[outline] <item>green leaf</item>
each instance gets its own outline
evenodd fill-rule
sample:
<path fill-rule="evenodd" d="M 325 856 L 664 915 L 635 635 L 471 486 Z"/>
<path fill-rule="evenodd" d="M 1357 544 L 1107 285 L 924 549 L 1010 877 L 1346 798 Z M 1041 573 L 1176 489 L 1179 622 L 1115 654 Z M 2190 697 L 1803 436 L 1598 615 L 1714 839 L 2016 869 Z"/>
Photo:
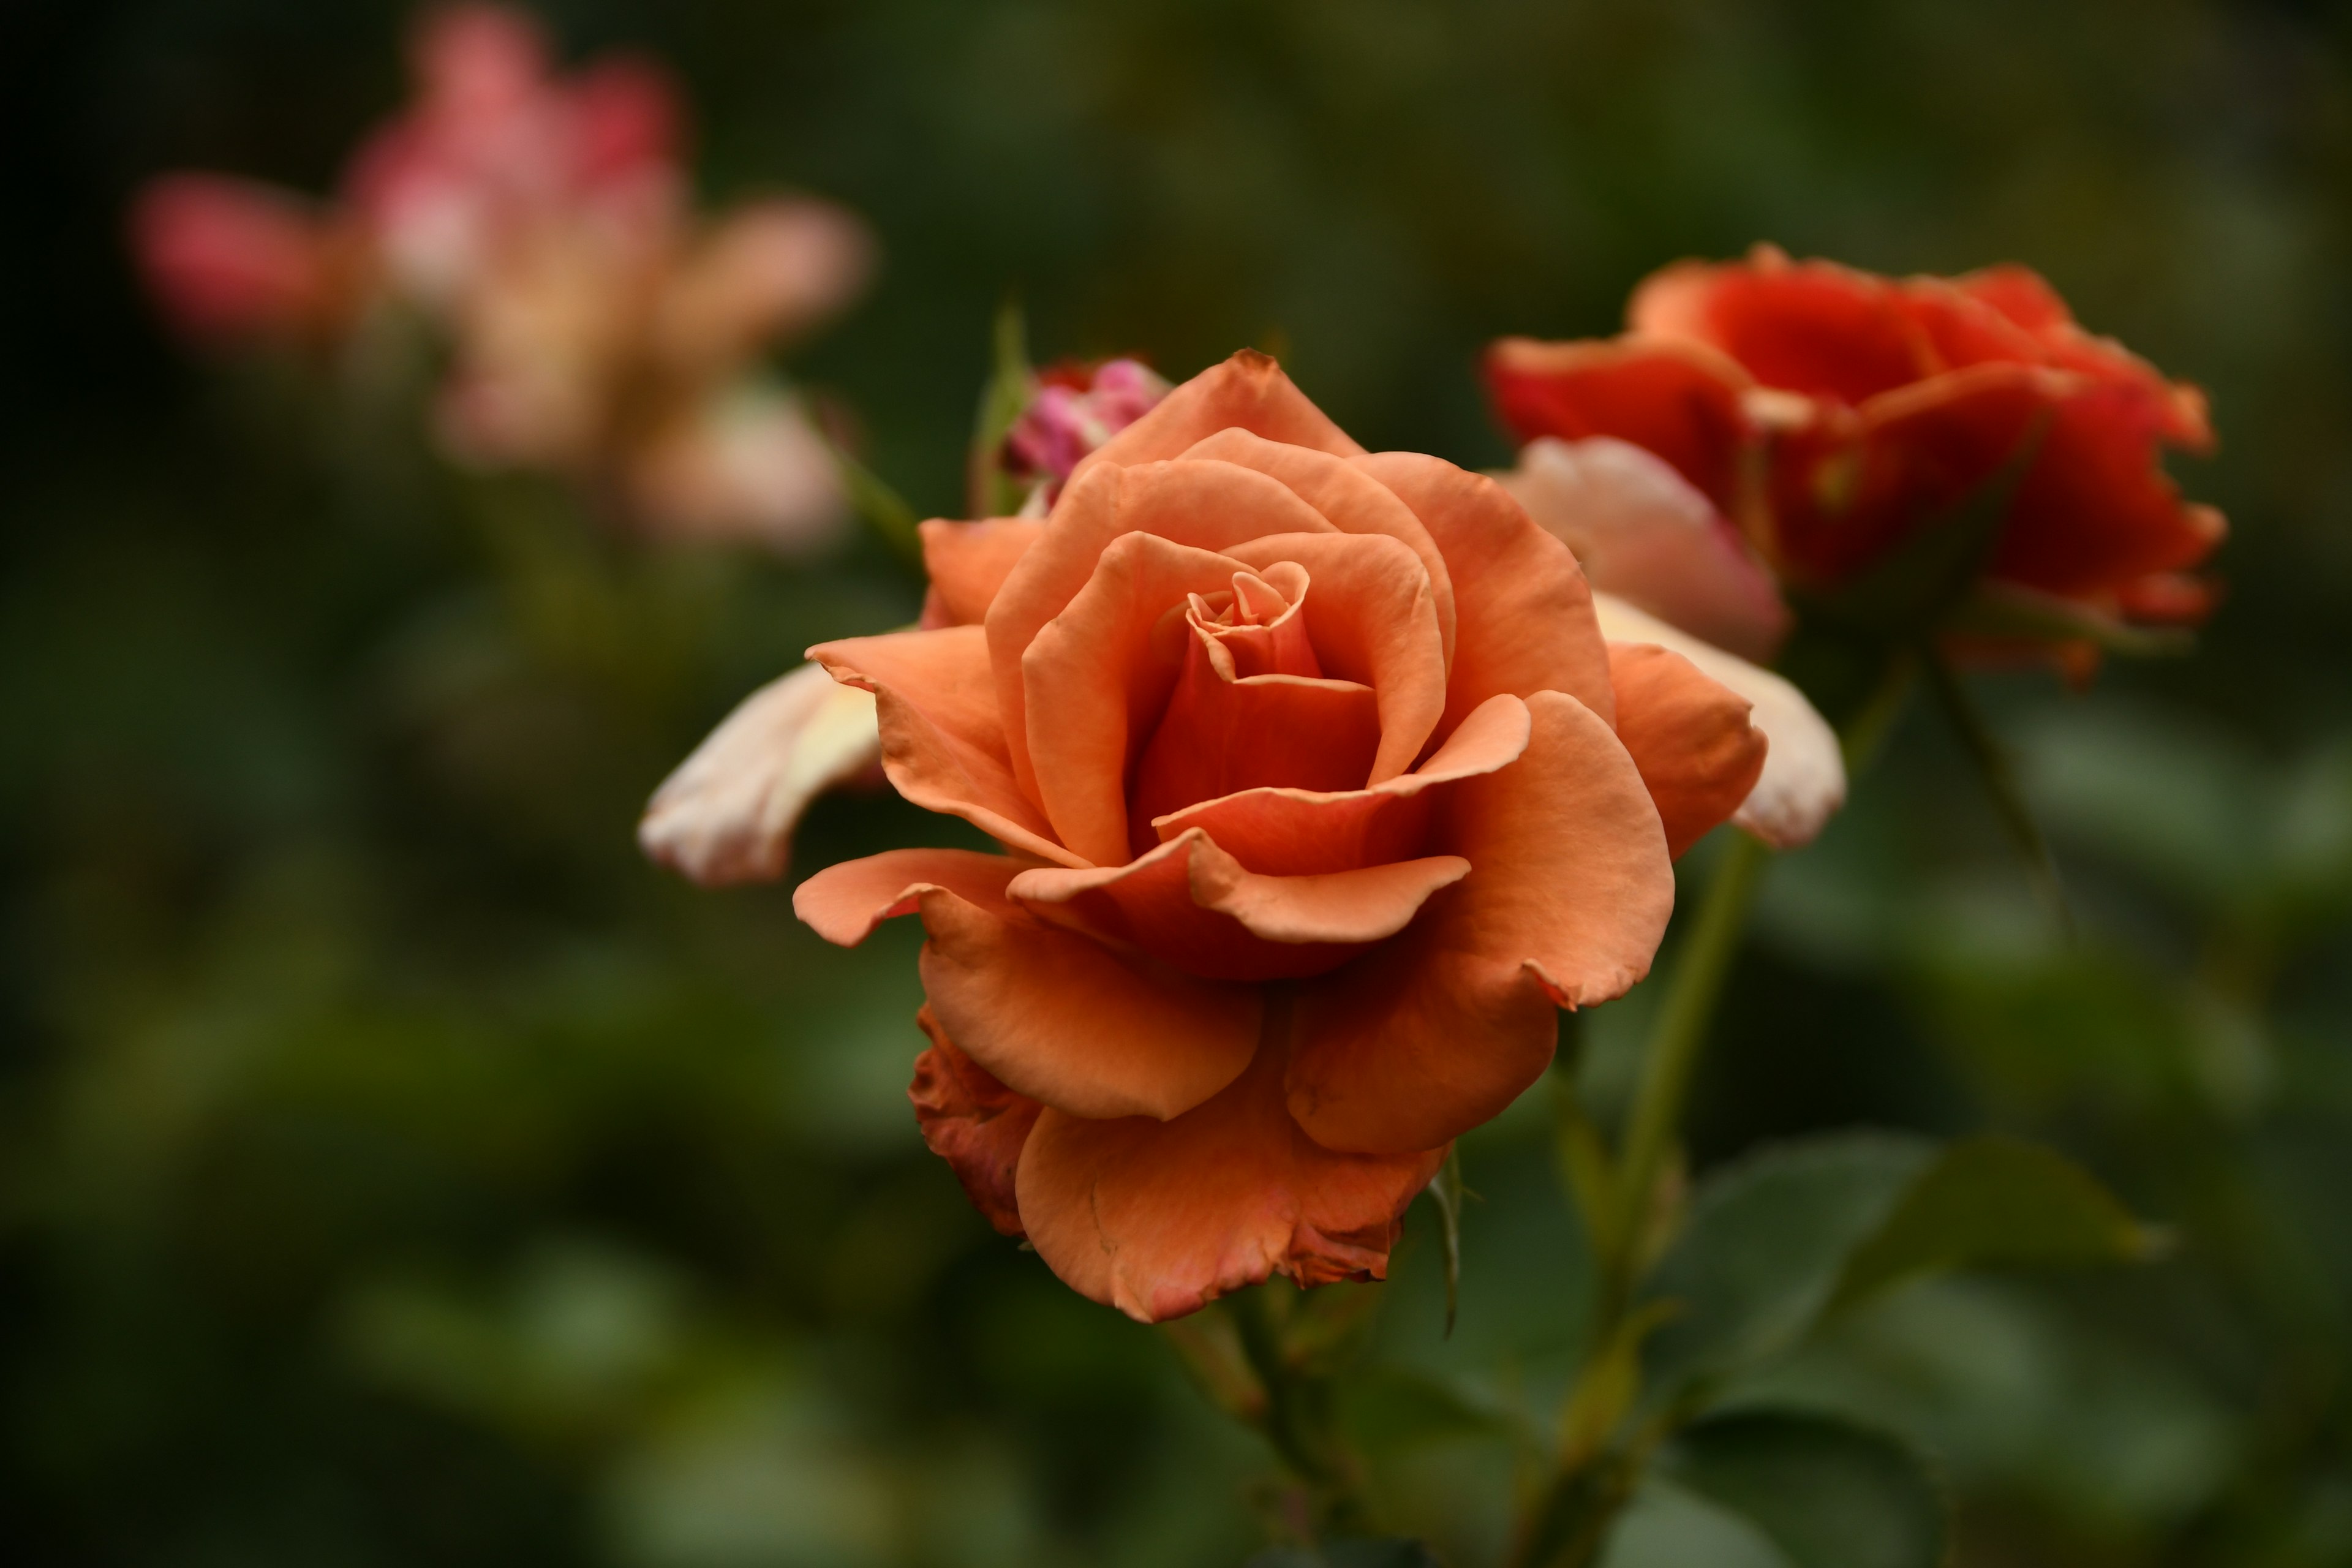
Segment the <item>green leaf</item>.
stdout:
<path fill-rule="evenodd" d="M 1018 510 L 1024 498 L 1003 467 L 1004 440 L 1036 395 L 1038 382 L 1027 353 L 1024 312 L 1016 298 L 1008 297 L 999 308 L 992 328 L 992 371 L 980 399 L 969 456 L 971 515 L 982 518 L 1009 515 Z"/>
<path fill-rule="evenodd" d="M 1685 1228 L 1643 1289 L 1646 1299 L 1675 1303 L 1675 1316 L 1653 1336 L 1645 1360 L 1654 1400 L 1680 1400 L 1703 1383 L 1755 1363 L 1791 1346 L 1811 1328 L 1832 1295 L 1850 1255 L 1879 1229 L 1913 1180 L 1934 1160 L 1934 1145 L 1916 1138 L 1878 1134 L 1852 1134 L 1768 1150 L 1707 1179 L 1695 1195 Z"/>
<path fill-rule="evenodd" d="M 1317 1547 L 1275 1547 L 1260 1552 L 1248 1559 L 1244 1568 L 1444 1568 L 1439 1559 L 1419 1541 L 1397 1538 L 1330 1541 Z"/>
<path fill-rule="evenodd" d="M 1913 1184 L 1878 1231 L 1849 1256 L 1829 1306 L 1833 1310 L 1921 1274 L 1954 1268 L 2003 1265 L 2080 1265 L 2145 1260 L 2161 1251 L 2162 1237 L 2137 1223 L 2113 1195 L 2087 1173 L 2051 1150 L 2007 1139 L 1987 1136 L 1953 1144 Z"/>
<path fill-rule="evenodd" d="M 1712 1384 L 1792 1348 L 1825 1314 L 1929 1271 L 1975 1267 L 2136 1261 L 2159 1251 L 2160 1238 L 2136 1222 L 2095 1180 L 2054 1152 L 1999 1137 L 1965 1140 L 1939 1149 L 1923 1139 L 1881 1134 L 1851 1134 L 1768 1150 L 1703 1183 L 1684 1231 L 1643 1287 L 1643 1298 L 1675 1312 L 1651 1340 L 1645 1361 L 1651 1408 L 1702 1405 Z"/>
<path fill-rule="evenodd" d="M 845 494 L 853 508 L 901 558 L 919 566 L 923 560 L 918 516 L 912 508 L 893 488 L 836 444 L 829 444 Z"/>
<path fill-rule="evenodd" d="M 1662 1456 L 1660 1470 L 1673 1483 L 1746 1519 L 1785 1554 L 1794 1568 L 1938 1568 L 1947 1548 L 1946 1507 L 1937 1487 L 1916 1455 L 1891 1436 L 1828 1417 L 1802 1413 L 1758 1410 L 1721 1415 L 1685 1428 Z"/>
<path fill-rule="evenodd" d="M 1452 1148 L 1426 1190 L 1435 1205 L 1440 1217 L 1444 1258 L 1445 1323 L 1444 1338 L 1451 1339 L 1457 1315 L 1461 1258 L 1460 1208 L 1465 1191 L 1458 1148 Z"/>

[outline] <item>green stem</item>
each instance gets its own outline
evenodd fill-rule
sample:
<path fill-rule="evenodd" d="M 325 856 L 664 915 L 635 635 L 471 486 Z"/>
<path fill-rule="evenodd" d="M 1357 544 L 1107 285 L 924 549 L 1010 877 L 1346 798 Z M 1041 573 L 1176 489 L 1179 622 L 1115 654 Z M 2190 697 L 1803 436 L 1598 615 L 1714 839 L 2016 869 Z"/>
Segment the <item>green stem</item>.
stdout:
<path fill-rule="evenodd" d="M 2025 864 L 2029 879 L 2063 931 L 2072 932 L 2072 920 L 2053 853 L 2019 786 L 2006 752 L 1963 687 L 1956 671 L 1939 651 L 1930 647 L 1921 657 L 1929 689 L 1973 761 L 1994 807 Z"/>
<path fill-rule="evenodd" d="M 1736 832 L 1704 895 L 1692 932 L 1677 952 L 1660 1011 L 1651 1034 L 1619 1163 L 1615 1212 L 1603 1266 L 1604 1315 L 1610 1321 L 1622 1313 L 1654 1235 L 1658 1186 L 1675 1137 L 1688 1088 L 1769 851 L 1759 840 Z"/>
<path fill-rule="evenodd" d="M 1363 1468 L 1337 1433 L 1334 1390 L 1328 1380 L 1311 1378 L 1292 1363 L 1285 1351 L 1267 1294 L 1274 1287 L 1268 1284 L 1242 1291 L 1227 1299 L 1244 1355 L 1265 1390 L 1266 1405 L 1261 1429 L 1284 1462 L 1307 1489 L 1318 1531 L 1342 1536 L 1365 1536 L 1375 1532 L 1373 1515 L 1364 1494 Z"/>
<path fill-rule="evenodd" d="M 903 498 L 883 479 L 836 444 L 830 444 L 845 496 L 854 509 L 900 558 L 919 569 L 924 562 L 918 516 Z"/>

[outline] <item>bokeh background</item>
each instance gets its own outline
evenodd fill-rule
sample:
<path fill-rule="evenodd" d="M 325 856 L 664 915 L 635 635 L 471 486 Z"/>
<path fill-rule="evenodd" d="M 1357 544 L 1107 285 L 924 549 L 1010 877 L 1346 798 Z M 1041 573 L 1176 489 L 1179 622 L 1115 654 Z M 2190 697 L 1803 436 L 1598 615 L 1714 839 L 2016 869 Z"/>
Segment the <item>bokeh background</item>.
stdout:
<path fill-rule="evenodd" d="M 403 90 L 394 0 L 14 0 L 0 15 L 7 241 L 0 247 L 0 1534 L 12 1562 L 67 1564 L 1165 1565 L 1238 1563 L 1257 1543 L 1270 1457 L 1211 1411 L 1160 1336 L 1076 1299 L 970 1213 L 904 1108 L 917 992 L 908 931 L 844 954 L 795 926 L 783 888 L 702 894 L 642 863 L 630 836 L 643 797 L 714 720 L 814 641 L 908 619 L 920 586 L 870 538 L 799 567 L 725 547 L 656 550 L 613 536 L 553 486 L 458 474 L 430 455 L 414 410 L 332 406 L 280 365 L 203 363 L 171 344 L 133 285 L 121 242 L 126 195 L 163 167 L 226 168 L 317 190 Z M 1762 240 L 1896 272 L 2022 259 L 2045 270 L 2089 322 L 2210 389 L 2224 447 L 2181 477 L 2231 517 L 2227 600 L 2193 659 L 2108 668 L 2087 694 L 2028 671 L 1981 679 L 2058 846 L 2080 932 L 2052 930 L 1952 743 L 1916 710 L 1822 844 L 1775 867 L 1698 1089 L 1696 1161 L 1822 1127 L 2003 1128 L 2062 1142 L 2178 1238 L 2168 1261 L 2126 1274 L 1921 1285 L 1844 1324 L 1770 1377 L 1773 1391 L 1894 1425 L 1932 1453 L 1958 1506 L 1968 1567 L 2352 1563 L 2352 23 L 2345 7 L 2285 0 L 1655 0 L 1639 6 L 1501 0 L 582 1 L 545 7 L 571 57 L 628 45 L 669 60 L 691 92 L 706 195 L 809 188 L 865 213 L 886 247 L 877 288 L 793 369 L 855 415 L 870 464 L 925 511 L 953 515 L 994 307 L 1017 291 L 1040 357 L 1138 351 L 1174 376 L 1256 343 L 1364 442 L 1503 462 L 1473 368 L 1491 335 L 1606 333 L 1645 270 Z M 1397 1518 L 1466 1564 L 1492 1549 L 1511 1482 L 1505 1427 L 1546 1412 L 1580 1331 L 1580 1251 L 1550 1171 L 1542 1091 L 1468 1145 L 1461 1326 L 1444 1340 L 1434 1227 L 1415 1213 L 1354 1413 Z M 886 795 L 825 802 L 801 839 L 794 872 L 943 830 Z M 1585 1088 L 1606 1110 L 1640 1030 L 1640 996 L 1591 1017 Z"/>

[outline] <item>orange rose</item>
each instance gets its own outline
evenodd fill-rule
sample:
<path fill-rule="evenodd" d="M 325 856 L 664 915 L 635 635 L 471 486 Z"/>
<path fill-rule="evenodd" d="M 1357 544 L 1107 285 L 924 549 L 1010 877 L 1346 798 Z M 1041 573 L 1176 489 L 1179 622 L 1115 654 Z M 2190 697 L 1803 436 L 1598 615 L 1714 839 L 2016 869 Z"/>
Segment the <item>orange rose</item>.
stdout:
<path fill-rule="evenodd" d="M 876 699 L 886 772 L 907 799 L 974 822 L 1009 852 L 903 849 L 830 868 L 798 889 L 795 910 L 828 940 L 853 944 L 898 913 L 923 920 L 926 1051 L 911 1093 L 927 1138 L 1000 1229 L 1024 1236 L 1073 1288 L 1148 1321 L 1177 1315 L 1278 1271 L 1303 1284 L 1382 1276 L 1402 1214 L 1458 1134 L 1496 1114 L 1547 1068 L 1559 1009 L 1614 998 L 1644 975 L 1674 900 L 1670 856 L 1738 807 L 1760 772 L 1766 744 L 1743 701 L 1661 647 L 1606 644 L 1575 558 L 1491 480 L 1424 455 L 1362 452 L 1261 355 L 1244 353 L 1192 381 L 1080 465 L 1048 520 L 925 524 L 933 595 L 925 629 L 823 645 L 811 657 Z"/>
<path fill-rule="evenodd" d="M 2158 460 L 2163 446 L 2203 452 L 2212 445 L 2202 394 L 2076 324 L 2063 301 L 2030 269 L 2006 266 L 1960 277 L 1894 279 L 1761 247 L 1741 264 L 1677 263 L 1643 282 L 1629 307 L 1629 332 L 1612 341 L 1553 343 L 1507 338 L 1489 353 L 1487 380 L 1505 420 L 1524 441 L 1616 437 L 1656 454 L 1734 523 L 1787 585 L 1832 591 L 1882 560 L 1924 525 L 1951 513 L 2035 441 L 1983 574 L 2006 593 L 2053 596 L 2105 616 L 2156 621 L 2195 620 L 2208 605 L 2210 591 L 2185 573 L 2203 562 L 2225 531 L 2218 511 L 2185 502 Z"/>

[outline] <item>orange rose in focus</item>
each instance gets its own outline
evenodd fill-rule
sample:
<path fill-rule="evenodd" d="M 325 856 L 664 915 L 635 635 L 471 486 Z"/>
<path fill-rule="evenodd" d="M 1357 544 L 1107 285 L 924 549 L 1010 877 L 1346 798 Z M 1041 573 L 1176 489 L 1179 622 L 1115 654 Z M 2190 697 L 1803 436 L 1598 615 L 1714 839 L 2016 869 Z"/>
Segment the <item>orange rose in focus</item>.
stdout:
<path fill-rule="evenodd" d="M 2112 342 L 2085 332 L 2042 278 L 2018 266 L 1958 277 L 1895 279 L 1759 247 L 1744 263 L 1674 265 L 1646 279 L 1631 301 L 1628 333 L 1612 341 L 1552 343 L 1507 338 L 1489 352 L 1487 379 L 1503 416 L 1523 441 L 1616 437 L 1657 455 L 1735 524 L 1786 585 L 1832 591 L 1885 557 L 1919 528 L 1954 511 L 2038 437 L 1984 573 L 1991 582 L 2132 620 L 2194 621 L 2209 607 L 2210 590 L 2184 573 L 2204 561 L 2225 531 L 2218 511 L 2184 502 L 2158 459 L 2166 445 L 2202 453 L 2212 446 L 2203 397 Z"/>
<path fill-rule="evenodd" d="M 1496 1114 L 1543 1071 L 1554 1051 L 1557 1010 L 1614 998 L 1644 975 L 1674 900 L 1670 856 L 1741 805 L 1766 749 L 1744 702 L 1664 648 L 1606 644 L 1575 558 L 1492 481 L 1425 455 L 1362 452 L 1262 356 L 1246 353 L 1192 381 L 1080 465 L 1048 519 L 924 525 L 933 595 L 926 629 L 820 646 L 811 657 L 876 699 L 887 773 L 902 795 L 980 826 L 1008 853 L 906 849 L 833 867 L 801 885 L 794 906 L 828 940 L 855 944 L 890 915 L 920 916 L 929 1034 L 911 1093 L 927 1138 L 1002 1231 L 1024 1236 L 1066 1282 L 1143 1321 L 1171 1318 L 1278 1271 L 1303 1284 L 1382 1276 L 1402 1215 L 1457 1135 Z"/>

